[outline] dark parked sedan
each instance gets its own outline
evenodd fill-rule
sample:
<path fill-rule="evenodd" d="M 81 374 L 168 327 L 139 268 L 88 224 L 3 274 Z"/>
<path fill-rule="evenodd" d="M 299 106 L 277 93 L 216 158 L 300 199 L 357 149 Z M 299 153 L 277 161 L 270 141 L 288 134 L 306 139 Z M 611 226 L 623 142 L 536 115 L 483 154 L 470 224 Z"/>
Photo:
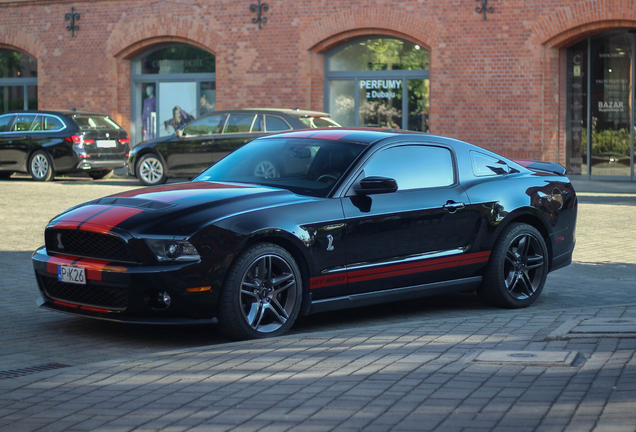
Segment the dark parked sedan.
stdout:
<path fill-rule="evenodd" d="M 137 323 L 190 323 L 216 321 L 227 336 L 236 340 L 281 335 L 291 327 L 298 315 L 472 289 L 488 303 L 509 308 L 529 307 L 541 293 L 548 273 L 572 263 L 578 200 L 562 166 L 554 163 L 510 160 L 470 144 L 427 134 L 379 130 L 338 128 L 330 130 L 307 130 L 260 138 L 229 155 L 189 182 L 136 190 L 98 199 L 73 208 L 51 220 L 45 231 L 45 246 L 35 252 L 33 261 L 41 295 L 38 304 L 44 308 L 92 318 Z M 257 169 L 264 161 L 278 167 L 271 176 Z"/>
<path fill-rule="evenodd" d="M 106 115 L 88 111 L 68 110 L 44 111 L 30 110 L 11 112 L 0 115 L 0 178 L 7 178 L 16 172 L 29 173 L 35 181 L 52 181 L 56 174 L 85 172 L 94 179 L 108 178 L 115 169 L 125 167 L 129 150 L 129 140 L 127 132 Z"/>
<path fill-rule="evenodd" d="M 258 137 L 291 130 L 301 129 L 339 126 L 326 113 L 293 109 L 246 109 L 241 110 L 215 111 L 193 121 L 169 136 L 143 142 L 133 148 L 129 158 L 129 171 L 132 176 L 136 176 L 142 184 L 149 186 L 163 184 L 170 177 L 179 177 L 192 178 L 229 153 Z M 261 165 L 255 169 L 266 172 L 276 169 L 271 165 Z"/>

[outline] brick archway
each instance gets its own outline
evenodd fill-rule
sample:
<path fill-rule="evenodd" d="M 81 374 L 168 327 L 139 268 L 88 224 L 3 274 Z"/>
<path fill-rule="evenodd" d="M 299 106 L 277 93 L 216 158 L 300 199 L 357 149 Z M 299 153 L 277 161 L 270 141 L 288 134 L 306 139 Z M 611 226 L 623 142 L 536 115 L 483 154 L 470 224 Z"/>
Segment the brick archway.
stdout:
<path fill-rule="evenodd" d="M 106 44 L 107 52 L 116 58 L 128 60 L 145 50 L 162 43 L 177 42 L 190 44 L 211 52 L 216 53 L 223 39 L 219 33 L 211 29 L 204 23 L 183 18 L 164 17 L 145 20 L 139 23 L 118 24 L 113 30 Z"/>
<path fill-rule="evenodd" d="M 534 25 L 533 30 L 540 42 L 549 48 L 562 48 L 597 33 L 622 28 L 636 28 L 636 0 L 594 0 L 585 2 L 576 2 L 570 6 L 562 8 L 542 18 Z"/>
<path fill-rule="evenodd" d="M 300 44 L 302 48 L 317 54 L 323 54 L 341 43 L 356 37 L 374 35 L 385 35 L 405 39 L 420 45 L 429 50 L 433 47 L 439 31 L 436 24 L 421 17 L 394 10 L 370 8 L 352 11 L 344 11 L 325 18 L 313 24 L 303 33 Z"/>
<path fill-rule="evenodd" d="M 0 26 L 0 48 L 12 49 L 23 52 L 37 59 L 41 59 L 46 50 L 43 43 L 31 35 L 9 27 Z"/>

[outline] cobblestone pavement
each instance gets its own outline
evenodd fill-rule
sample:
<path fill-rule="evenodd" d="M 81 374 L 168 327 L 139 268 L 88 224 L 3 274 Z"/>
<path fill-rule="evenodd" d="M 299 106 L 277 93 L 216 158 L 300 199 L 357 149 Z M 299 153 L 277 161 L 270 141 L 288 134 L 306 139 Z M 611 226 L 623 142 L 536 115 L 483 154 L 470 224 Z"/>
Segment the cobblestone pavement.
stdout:
<path fill-rule="evenodd" d="M 315 431 L 563 431 L 636 432 L 636 337 L 627 331 L 605 337 L 554 337 L 564 328 L 591 318 L 636 327 L 636 184 L 574 181 L 581 200 L 574 265 L 550 274 L 542 296 L 530 309 L 511 311 L 486 307 L 473 294 L 460 294 L 307 317 L 298 322 L 291 335 L 269 340 L 229 343 L 216 336 L 213 326 L 166 327 L 162 326 L 132 326 L 88 320 L 40 310 L 35 305 L 37 289 L 30 261 L 31 254 L 42 242 L 44 226 L 52 216 L 76 203 L 140 186 L 125 178 L 102 181 L 66 178 L 45 184 L 14 178 L 0 183 L 0 293 L 3 297 L 0 307 L 0 431 Z M 539 362 L 545 354 L 573 359 L 569 364 Z M 479 361 L 486 355 L 502 360 L 494 363 Z"/>

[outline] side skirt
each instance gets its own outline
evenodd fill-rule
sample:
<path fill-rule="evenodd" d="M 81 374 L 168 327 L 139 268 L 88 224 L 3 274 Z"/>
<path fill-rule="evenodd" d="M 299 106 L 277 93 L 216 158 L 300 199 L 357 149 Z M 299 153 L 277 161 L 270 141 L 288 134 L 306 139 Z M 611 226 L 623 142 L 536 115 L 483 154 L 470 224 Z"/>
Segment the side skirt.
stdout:
<path fill-rule="evenodd" d="M 368 306 L 381 303 L 401 301 L 422 297 L 476 289 L 482 281 L 481 275 L 474 277 L 456 280 L 439 282 L 372 292 L 312 301 L 309 310 L 309 314 L 348 308 Z"/>

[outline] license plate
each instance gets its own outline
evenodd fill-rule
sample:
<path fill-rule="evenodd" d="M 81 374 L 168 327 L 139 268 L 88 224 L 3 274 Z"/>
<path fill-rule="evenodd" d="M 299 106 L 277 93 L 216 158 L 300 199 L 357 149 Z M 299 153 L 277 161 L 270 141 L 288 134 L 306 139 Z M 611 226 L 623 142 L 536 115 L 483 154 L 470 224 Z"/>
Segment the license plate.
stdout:
<path fill-rule="evenodd" d="M 114 140 L 96 140 L 96 143 L 97 147 L 102 148 L 112 148 L 117 147 L 117 142 Z"/>
<path fill-rule="evenodd" d="M 72 283 L 77 284 L 86 284 L 85 268 L 81 267 L 69 266 L 58 265 L 58 280 L 64 282 Z"/>

